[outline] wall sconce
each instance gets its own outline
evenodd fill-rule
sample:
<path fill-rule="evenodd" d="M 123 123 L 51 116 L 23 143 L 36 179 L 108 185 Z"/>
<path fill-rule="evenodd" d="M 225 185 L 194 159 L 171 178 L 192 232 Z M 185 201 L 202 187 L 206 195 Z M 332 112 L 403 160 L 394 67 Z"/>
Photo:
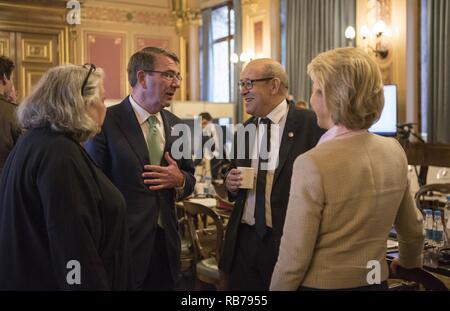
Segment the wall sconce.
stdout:
<path fill-rule="evenodd" d="M 373 26 L 372 30 L 366 25 L 362 26 L 359 33 L 362 39 L 363 45 L 362 47 L 366 50 L 366 52 L 373 55 L 378 58 L 383 59 L 387 58 L 389 54 L 389 44 L 386 38 L 391 37 L 391 31 L 382 20 L 378 20 Z M 349 42 L 349 46 L 353 46 L 353 41 L 356 36 L 356 31 L 352 26 L 348 26 L 345 32 L 345 36 Z"/>
<path fill-rule="evenodd" d="M 374 25 L 371 32 L 368 26 L 365 25 L 361 28 L 360 33 L 363 41 L 363 45 L 366 50 L 370 53 L 372 53 L 377 57 L 381 59 L 385 59 L 389 53 L 388 44 L 386 40 L 387 34 L 390 31 L 382 20 L 378 20 Z"/>
<path fill-rule="evenodd" d="M 345 32 L 345 36 L 348 42 L 348 46 L 351 47 L 355 46 L 354 45 L 354 40 L 356 36 L 356 32 L 354 27 L 352 26 L 350 26 L 346 28 Z"/>
<path fill-rule="evenodd" d="M 239 57 L 236 53 L 232 53 L 230 57 L 230 62 L 234 64 L 236 64 L 240 62 L 245 63 L 246 63 L 256 58 L 253 50 L 249 50 L 241 53 Z"/>

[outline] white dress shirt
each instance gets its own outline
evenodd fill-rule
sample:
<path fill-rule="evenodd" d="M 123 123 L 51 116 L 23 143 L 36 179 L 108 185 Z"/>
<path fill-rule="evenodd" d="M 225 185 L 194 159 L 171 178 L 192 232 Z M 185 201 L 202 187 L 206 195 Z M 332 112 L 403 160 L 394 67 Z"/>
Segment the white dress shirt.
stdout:
<path fill-rule="evenodd" d="M 269 154 L 267 175 L 266 180 L 265 203 L 265 213 L 266 225 L 271 228 L 272 227 L 271 206 L 271 193 L 274 174 L 278 165 L 279 151 L 284 129 L 289 108 L 286 100 L 283 100 L 280 104 L 273 109 L 266 117 L 272 121 L 270 139 L 271 149 Z M 256 195 L 256 182 L 254 182 L 254 188 L 248 191 L 247 197 L 243 213 L 242 222 L 253 226 L 255 223 L 255 216 L 254 218 Z M 259 150 L 266 127 L 260 125 L 260 118 L 258 119 L 257 138 L 257 143 L 253 146 L 251 167 L 253 168 L 255 173 L 254 180 L 256 180 L 258 170 L 259 158 Z"/>
<path fill-rule="evenodd" d="M 130 102 L 140 126 L 145 139 L 148 146 L 148 142 L 149 124 L 146 120 L 152 115 L 144 109 L 135 101 L 131 95 L 129 97 Z M 158 121 L 156 127 L 161 136 L 161 150 L 164 150 L 165 144 L 165 138 L 164 125 L 160 111 L 154 115 Z"/>

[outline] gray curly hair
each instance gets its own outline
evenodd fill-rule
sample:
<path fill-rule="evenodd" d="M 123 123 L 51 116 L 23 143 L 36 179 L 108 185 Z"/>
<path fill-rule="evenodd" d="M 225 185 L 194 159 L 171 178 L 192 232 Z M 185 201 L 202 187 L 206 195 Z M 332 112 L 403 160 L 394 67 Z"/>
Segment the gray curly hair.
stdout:
<path fill-rule="evenodd" d="M 89 68 L 82 66 L 70 64 L 66 64 L 53 68 L 46 72 L 34 88 L 32 92 L 19 107 L 17 113 L 19 125 L 24 129 L 30 129 L 42 126 L 49 125 L 53 130 L 65 133 L 77 141 L 82 142 L 94 136 L 99 131 L 99 125 L 89 116 L 88 111 L 90 106 L 94 101 L 99 100 L 100 90 L 104 77 L 104 72 L 99 68 L 92 72 L 87 81 L 82 95 L 82 85 L 88 74 Z"/>

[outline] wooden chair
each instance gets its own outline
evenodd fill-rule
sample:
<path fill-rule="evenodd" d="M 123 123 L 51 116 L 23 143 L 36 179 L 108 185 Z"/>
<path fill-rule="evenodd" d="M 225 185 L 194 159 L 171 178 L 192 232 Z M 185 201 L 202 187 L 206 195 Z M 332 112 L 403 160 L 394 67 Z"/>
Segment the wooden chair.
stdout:
<path fill-rule="evenodd" d="M 188 277 L 192 276 L 195 272 L 195 266 L 196 262 L 195 259 L 194 246 L 192 240 L 190 236 L 188 220 L 186 216 L 179 219 L 179 231 L 181 239 L 180 269 L 181 276 Z"/>
<path fill-rule="evenodd" d="M 439 206 L 439 202 L 437 200 L 427 199 L 431 193 L 433 196 L 440 195 L 450 194 L 450 183 L 444 183 L 442 184 L 430 184 L 423 186 L 419 189 L 415 195 L 416 206 L 422 211 L 424 208 L 428 208 L 437 209 L 441 208 L 443 206 Z"/>
<path fill-rule="evenodd" d="M 200 204 L 187 201 L 184 201 L 184 206 L 192 239 L 194 244 L 194 251 L 196 263 L 196 273 L 197 279 L 205 283 L 214 285 L 217 288 L 220 282 L 218 264 L 220 257 L 224 235 L 223 219 L 214 211 L 212 209 Z M 199 225 L 198 222 L 203 220 L 207 218 L 207 222 L 212 219 L 212 225 L 204 226 Z M 208 242 L 212 242 L 212 246 L 207 247 Z"/>

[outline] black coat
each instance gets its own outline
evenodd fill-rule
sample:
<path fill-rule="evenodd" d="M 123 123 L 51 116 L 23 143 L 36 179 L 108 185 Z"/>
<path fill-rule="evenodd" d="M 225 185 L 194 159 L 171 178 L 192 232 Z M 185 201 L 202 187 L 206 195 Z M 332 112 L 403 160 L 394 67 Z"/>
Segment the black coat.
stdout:
<path fill-rule="evenodd" d="M 271 195 L 272 229 L 272 238 L 277 245 L 273 248 L 278 251 L 279 244 L 281 239 L 286 212 L 289 199 L 290 186 L 293 164 L 297 157 L 315 146 L 320 138 L 325 132 L 318 127 L 315 114 L 311 111 L 303 109 L 298 109 L 293 105 L 289 103 L 289 109 L 280 146 L 279 155 L 279 162 L 274 176 Z M 236 242 L 246 200 L 248 191 L 242 188 L 235 197 L 230 197 L 230 199 L 235 200 L 235 205 L 227 227 L 221 261 L 219 265 L 220 269 L 228 273 L 230 272 L 235 254 Z M 246 157 L 243 159 L 232 160 L 231 168 L 242 167 L 251 167 L 251 160 L 248 153 L 252 150 L 252 146 L 251 142 L 255 140 L 248 137 L 245 142 Z M 252 123 L 257 126 L 257 118 L 252 116 L 244 125 Z M 272 258 L 276 258 L 278 254 L 267 254 Z"/>
<path fill-rule="evenodd" d="M 8 157 L 1 180 L 0 191 L 0 290 L 75 290 L 79 289 L 94 290 L 127 289 L 127 275 L 129 271 L 128 235 L 125 202 L 121 194 L 89 158 L 80 144 L 61 133 L 55 132 L 47 126 L 26 131 L 22 136 Z M 73 259 L 79 263 L 81 284 L 70 284 L 67 279 L 73 280 L 71 272 L 76 272 L 77 267 L 70 264 Z"/>
<path fill-rule="evenodd" d="M 166 236 L 166 244 L 173 281 L 178 278 L 181 247 L 175 206 L 176 194 L 175 189 L 168 189 L 157 191 L 151 191 L 144 183 L 141 175 L 144 170 L 144 166 L 150 163 L 147 145 L 140 126 L 128 97 L 119 104 L 108 108 L 106 117 L 101 133 L 93 140 L 86 142 L 86 148 L 88 152 L 105 173 L 124 195 L 127 205 L 128 223 L 132 253 L 133 268 L 135 273 L 136 286 L 140 285 L 147 274 L 153 248 L 159 212 L 162 208 L 162 220 Z M 194 168 L 191 157 L 187 159 L 176 160 L 178 166 L 185 176 L 185 185 L 184 190 L 180 198 L 186 197 L 192 193 L 195 185 Z M 170 152 L 172 144 L 178 137 L 171 136 L 171 128 L 177 124 L 182 123 L 180 119 L 168 111 L 162 109 L 161 114 L 163 120 L 166 140 L 165 151 Z M 163 166 L 169 165 L 163 157 L 161 162 Z"/>

